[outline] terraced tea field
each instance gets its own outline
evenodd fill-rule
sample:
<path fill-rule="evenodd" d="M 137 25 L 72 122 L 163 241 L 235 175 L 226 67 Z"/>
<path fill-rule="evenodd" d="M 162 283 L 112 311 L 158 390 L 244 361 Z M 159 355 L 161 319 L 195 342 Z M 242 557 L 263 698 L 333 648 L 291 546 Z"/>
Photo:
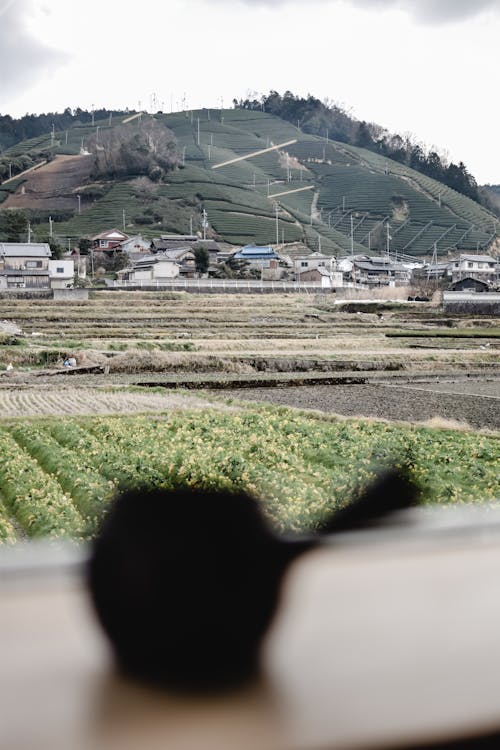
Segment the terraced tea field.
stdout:
<path fill-rule="evenodd" d="M 26 174 L 23 196 L 18 189 L 12 196 L 13 184 L 0 194 L 12 206 L 52 209 L 57 204 L 75 209 L 72 219 L 56 221 L 54 229 L 65 247 L 67 240 L 122 225 L 125 210 L 125 231 L 150 237 L 165 232 L 186 233 L 192 221 L 195 230 L 200 230 L 202 212 L 207 211 L 210 236 L 235 244 L 276 242 L 274 202 L 279 201 L 278 245 L 302 241 L 310 248 L 332 253 L 381 251 L 386 246 L 379 230 L 391 224 L 391 251 L 419 256 L 456 251 L 487 251 L 496 240 L 497 220 L 493 214 L 464 196 L 411 169 L 365 150 L 303 133 L 289 123 L 265 113 L 243 110 L 199 110 L 154 116 L 158 124 L 164 124 L 175 136 L 181 165 L 160 183 L 153 182 L 146 176 L 106 180 L 82 190 L 82 213 L 78 215 L 74 192 L 57 183 L 55 171 L 53 188 L 37 194 L 37 180 Z M 6 154 L 26 153 L 35 161 L 38 153 L 48 149 L 57 154 L 78 154 L 82 139 L 91 149 L 96 132 L 87 126 L 56 134 L 55 144 L 50 146 L 50 135 L 14 146 Z M 134 135 L 150 117 L 146 115 L 124 125 L 119 117 L 111 124 L 127 128 Z M 288 146 L 262 153 L 276 145 L 291 142 Z M 53 169 L 49 165 L 41 168 L 39 176 Z M 95 123 L 104 132 L 110 123 Z M 153 211 L 154 219 L 144 212 Z"/>

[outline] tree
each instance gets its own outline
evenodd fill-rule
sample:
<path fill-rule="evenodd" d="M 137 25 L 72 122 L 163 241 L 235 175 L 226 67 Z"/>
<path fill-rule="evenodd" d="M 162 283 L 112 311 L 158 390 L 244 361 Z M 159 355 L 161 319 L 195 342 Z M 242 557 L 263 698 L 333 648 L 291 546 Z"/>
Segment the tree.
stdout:
<path fill-rule="evenodd" d="M 28 221 L 27 216 L 21 211 L 13 209 L 8 209 L 0 214 L 0 237 L 7 242 L 21 242 L 26 241 L 27 237 Z"/>
<path fill-rule="evenodd" d="M 88 254 L 91 247 L 92 247 L 92 242 L 87 238 L 83 237 L 78 240 L 78 247 L 82 255 L 86 255 Z"/>
<path fill-rule="evenodd" d="M 201 275 L 207 273 L 209 267 L 210 261 L 210 257 L 209 253 L 205 248 L 201 247 L 199 248 L 195 248 L 194 252 L 195 258 L 195 263 L 196 271 Z"/>

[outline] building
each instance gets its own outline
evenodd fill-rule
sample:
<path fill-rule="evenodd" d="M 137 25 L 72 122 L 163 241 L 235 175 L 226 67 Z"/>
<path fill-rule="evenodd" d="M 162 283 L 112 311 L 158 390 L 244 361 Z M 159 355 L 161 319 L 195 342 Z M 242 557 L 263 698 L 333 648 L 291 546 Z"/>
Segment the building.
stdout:
<path fill-rule="evenodd" d="M 115 228 L 90 237 L 94 250 L 109 251 L 119 247 L 124 242 L 130 239 L 129 235 Z"/>
<path fill-rule="evenodd" d="M 367 286 L 401 286 L 409 283 L 411 275 L 411 269 L 401 263 L 396 263 L 386 256 L 368 256 L 357 255 L 342 259 L 338 264 L 338 268 L 344 273 L 346 280 Z"/>
<path fill-rule="evenodd" d="M 150 253 L 151 241 L 144 239 L 139 234 L 128 238 L 115 247 L 115 251 L 123 252 L 128 254 L 133 253 Z"/>
<path fill-rule="evenodd" d="M 49 262 L 52 254 L 48 243 L 0 243 L 0 289 L 50 289 L 50 281 Z"/>
<path fill-rule="evenodd" d="M 246 245 L 232 255 L 233 259 L 247 262 L 250 267 L 265 268 L 278 268 L 281 258 L 271 246 L 266 246 Z"/>
<path fill-rule="evenodd" d="M 297 275 L 302 274 L 306 271 L 320 268 L 324 268 L 330 273 L 336 269 L 336 262 L 334 257 L 323 254 L 319 252 L 314 252 L 307 255 L 300 255 L 295 257 L 293 261 L 294 267 Z"/>
<path fill-rule="evenodd" d="M 40 290 L 68 288 L 73 287 L 74 281 L 74 260 L 51 260 L 52 254 L 48 243 L 0 243 L 0 289 L 11 289 Z"/>
<path fill-rule="evenodd" d="M 74 285 L 74 279 L 75 269 L 73 260 L 65 259 L 59 260 L 49 260 L 49 275 L 50 287 L 53 289 L 63 289 L 72 288 Z"/>
<path fill-rule="evenodd" d="M 151 280 L 158 284 L 164 281 L 169 281 L 180 276 L 180 268 L 179 264 L 175 259 L 167 258 L 162 254 L 160 255 L 149 255 L 136 262 L 132 267 L 123 269 L 117 272 L 117 277 L 118 281 L 146 283 Z"/>
<path fill-rule="evenodd" d="M 486 255 L 481 255 L 461 254 L 458 258 L 452 259 L 449 263 L 449 271 L 452 283 L 459 281 L 468 277 L 492 283 L 499 279 L 500 275 L 500 265 L 493 257 Z"/>

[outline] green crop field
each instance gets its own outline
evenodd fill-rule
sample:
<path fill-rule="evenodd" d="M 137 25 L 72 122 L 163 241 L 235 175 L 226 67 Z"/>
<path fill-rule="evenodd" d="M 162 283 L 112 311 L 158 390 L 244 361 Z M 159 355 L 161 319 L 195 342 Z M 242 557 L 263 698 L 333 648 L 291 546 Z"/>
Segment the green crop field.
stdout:
<path fill-rule="evenodd" d="M 278 529 L 292 531 L 315 529 L 328 512 L 347 504 L 357 489 L 374 480 L 375 469 L 391 461 L 404 462 L 419 485 L 427 502 L 448 503 L 495 500 L 497 494 L 500 459 L 498 438 L 470 433 L 407 427 L 357 420 L 320 419 L 277 407 L 248 408 L 231 412 L 212 410 L 127 417 L 75 418 L 3 421 L 0 425 L 0 445 L 2 460 L 0 467 L 0 538 L 7 542 L 26 537 L 59 536 L 87 539 L 93 535 L 111 497 L 119 488 L 146 485 L 167 488 L 183 486 L 243 488 L 261 499 L 267 514 Z"/>

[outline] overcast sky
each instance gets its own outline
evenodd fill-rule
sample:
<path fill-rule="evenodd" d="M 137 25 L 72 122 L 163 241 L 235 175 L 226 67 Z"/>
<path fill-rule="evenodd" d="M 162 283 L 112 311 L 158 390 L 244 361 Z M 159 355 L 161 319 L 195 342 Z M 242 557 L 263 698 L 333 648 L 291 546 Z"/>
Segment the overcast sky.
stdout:
<path fill-rule="evenodd" d="M 187 107 L 231 106 L 232 99 L 273 90 L 313 96 L 343 104 L 356 117 L 379 123 L 394 132 L 411 133 L 420 141 L 447 153 L 450 159 L 463 160 L 480 183 L 500 183 L 499 129 L 500 115 L 499 76 L 500 0 L 170 0 L 162 3 L 152 0 L 131 3 L 115 0 L 86 0 L 85 4 L 59 0 L 0 0 L 0 113 L 14 116 L 82 107 L 151 108 L 152 94 L 165 111 L 181 108 L 184 97 Z"/>

